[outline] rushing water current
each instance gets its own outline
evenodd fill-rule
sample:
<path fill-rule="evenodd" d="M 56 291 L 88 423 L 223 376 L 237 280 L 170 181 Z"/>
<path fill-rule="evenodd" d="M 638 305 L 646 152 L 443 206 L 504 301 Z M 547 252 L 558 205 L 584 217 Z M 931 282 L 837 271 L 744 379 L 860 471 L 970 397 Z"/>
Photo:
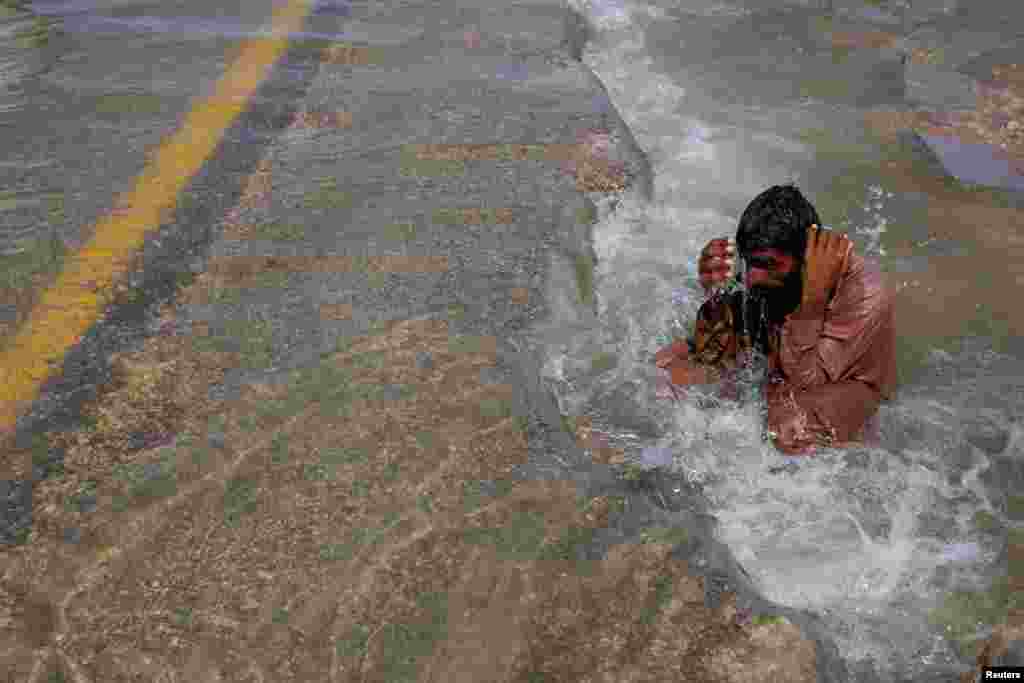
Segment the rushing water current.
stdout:
<path fill-rule="evenodd" d="M 593 311 L 576 303 L 573 264 L 554 258 L 550 300 L 556 315 L 537 335 L 547 350 L 545 373 L 565 415 L 588 415 L 609 440 L 643 465 L 680 469 L 701 483 L 714 508 L 720 534 L 769 600 L 826 615 L 845 657 L 868 661 L 884 675 L 907 681 L 924 671 L 947 670 L 952 677 L 971 660 L 955 647 L 987 635 L 991 627 L 969 609 L 951 610 L 947 601 L 954 591 L 987 591 L 1006 571 L 1007 501 L 1020 478 L 1024 375 L 1020 358 L 994 351 L 985 337 L 963 335 L 954 351 L 903 323 L 900 334 L 916 341 L 918 371 L 879 412 L 881 440 L 876 446 L 822 451 L 811 459 L 788 460 L 762 439 L 763 410 L 758 389 L 764 361 L 752 363 L 740 401 L 696 394 L 675 405 L 655 396 L 653 353 L 673 333 L 685 331 L 703 300 L 694 271 L 699 251 L 710 238 L 732 236 L 745 204 L 767 186 L 794 180 L 818 206 L 825 224 L 835 220 L 821 176 L 834 172 L 800 141 L 800 129 L 844 130 L 857 114 L 855 107 L 827 105 L 806 100 L 751 102 L 711 93 L 728 90 L 728 79 L 687 70 L 684 41 L 647 44 L 658 22 L 677 21 L 689 11 L 609 0 L 575 5 L 599 29 L 583 55 L 652 163 L 656 181 L 652 202 L 630 193 L 604 201 L 592 237 L 597 260 Z M 875 268 L 898 281 L 929 271 L 927 255 L 899 261 L 886 254 L 885 242 L 892 224 L 904 222 L 909 198 L 892 189 L 879 175 L 854 188 L 855 204 L 841 227 Z M 723 23 L 741 20 L 749 11 L 723 4 L 681 2 Z M 863 146 L 863 160 L 877 159 L 877 151 Z"/>

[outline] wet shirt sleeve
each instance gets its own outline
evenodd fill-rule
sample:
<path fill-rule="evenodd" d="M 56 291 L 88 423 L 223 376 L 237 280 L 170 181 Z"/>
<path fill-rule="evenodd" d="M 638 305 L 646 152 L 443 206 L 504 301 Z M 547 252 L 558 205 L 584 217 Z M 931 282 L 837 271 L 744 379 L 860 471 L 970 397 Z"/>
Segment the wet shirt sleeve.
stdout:
<path fill-rule="evenodd" d="M 693 360 L 701 364 L 722 369 L 733 367 L 736 363 L 739 352 L 750 344 L 742 336 L 737 328 L 737 312 L 740 306 L 738 295 L 734 294 L 730 295 L 713 297 L 704 303 L 698 311 L 693 338 L 688 340 Z"/>
<path fill-rule="evenodd" d="M 892 317 L 892 295 L 880 270 L 874 265 L 869 266 L 856 254 L 838 284 L 835 295 L 828 305 L 823 319 L 804 319 L 789 317 L 782 328 L 779 362 L 786 379 L 797 388 L 805 388 L 852 379 L 867 382 L 887 397 L 894 382 L 894 353 Z"/>

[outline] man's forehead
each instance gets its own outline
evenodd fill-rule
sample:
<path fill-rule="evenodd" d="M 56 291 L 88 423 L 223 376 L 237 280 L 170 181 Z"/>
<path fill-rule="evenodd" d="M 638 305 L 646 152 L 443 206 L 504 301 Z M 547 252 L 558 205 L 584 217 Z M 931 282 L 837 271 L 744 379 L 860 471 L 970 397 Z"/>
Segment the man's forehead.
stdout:
<path fill-rule="evenodd" d="M 749 256 L 766 258 L 785 259 L 789 259 L 793 257 L 791 255 L 781 250 L 773 248 L 758 248 L 750 252 Z"/>

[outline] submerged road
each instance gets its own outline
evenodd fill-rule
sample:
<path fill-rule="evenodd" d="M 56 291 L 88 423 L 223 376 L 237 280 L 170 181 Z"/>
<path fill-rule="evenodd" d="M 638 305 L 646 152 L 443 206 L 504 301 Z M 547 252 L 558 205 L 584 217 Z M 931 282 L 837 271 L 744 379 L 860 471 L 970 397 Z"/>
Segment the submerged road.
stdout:
<path fill-rule="evenodd" d="M 60 470 L 61 453 L 38 450 L 39 436 L 80 426 L 76 409 L 93 398 L 110 374 L 109 355 L 159 333 L 185 338 L 203 335 L 243 356 L 214 397 L 230 401 L 243 388 L 311 365 L 340 339 L 392 320 L 444 319 L 454 332 L 496 340 L 497 366 L 480 371 L 481 383 L 512 386 L 514 411 L 530 424 L 530 461 L 518 474 L 571 479 L 592 493 L 629 490 L 630 507 L 621 526 L 603 531 L 602 546 L 640 537 L 645 525 L 664 521 L 700 499 L 681 500 L 679 482 L 658 478 L 649 490 L 624 484 L 590 459 L 561 427 L 562 416 L 540 378 L 538 354 L 527 341 L 530 327 L 549 315 L 552 298 L 575 301 L 581 320 L 593 312 L 595 202 L 631 189 L 651 198 L 651 168 L 595 76 L 578 61 L 591 32 L 579 17 L 549 2 L 523 2 L 496 8 L 483 1 L 429 6 L 409 2 L 342 12 L 346 21 L 297 2 L 276 10 L 268 36 L 245 37 L 211 98 L 199 98 L 176 133 L 157 148 L 113 214 L 96 220 L 0 356 L 3 426 L 14 443 L 2 452 L 5 477 L 2 541 L 25 541 L 33 524 L 32 483 Z M 707 577 L 703 588 L 711 599 L 739 586 L 744 606 L 764 606 L 728 549 L 713 539 L 711 520 L 698 515 L 682 554 Z M 817 680 L 846 681 L 844 663 L 818 622 L 796 609 L 786 613 L 817 646 Z M 226 280 L 204 303 L 175 301 L 183 286 L 206 275 Z M 47 536 L 29 541 L 72 545 L 89 538 L 88 523 L 49 534 L 59 523 L 45 510 Z M 107 27 L 183 31 L 180 20 L 107 17 Z M 167 303 L 176 309 L 170 330 L 157 330 L 156 309 Z M 316 38 L 341 35 L 339 23 L 356 46 Z M 313 41 L 288 40 L 304 28 Z M 130 541 L 144 547 L 149 537 Z"/>
<path fill-rule="evenodd" d="M 125 275 L 148 234 L 160 227 L 169 212 L 175 210 L 183 190 L 213 153 L 236 118 L 249 107 L 252 96 L 289 44 L 289 34 L 300 29 L 310 8 L 308 2 L 296 0 L 275 11 L 269 32 L 275 37 L 247 41 L 237 59 L 216 86 L 215 95 L 199 103 L 188 115 L 179 131 L 158 149 L 138 180 L 133 191 L 119 199 L 120 211 L 99 221 L 89 241 L 69 259 L 56 281 L 44 292 L 27 320 L 0 355 L 0 434 L 9 435 L 54 368 L 100 317 L 114 288 Z"/>

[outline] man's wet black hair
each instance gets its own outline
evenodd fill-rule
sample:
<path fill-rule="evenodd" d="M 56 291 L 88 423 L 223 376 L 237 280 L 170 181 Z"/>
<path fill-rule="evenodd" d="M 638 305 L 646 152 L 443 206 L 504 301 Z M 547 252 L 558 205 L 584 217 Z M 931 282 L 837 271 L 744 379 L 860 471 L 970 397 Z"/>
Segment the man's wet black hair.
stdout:
<path fill-rule="evenodd" d="M 814 207 L 801 193 L 794 184 L 773 186 L 759 194 L 746 208 L 739 222 L 736 237 L 737 248 L 741 257 L 745 257 L 757 249 L 770 248 L 778 249 L 799 259 L 803 258 L 806 245 L 806 229 L 813 224 L 822 225 Z"/>

